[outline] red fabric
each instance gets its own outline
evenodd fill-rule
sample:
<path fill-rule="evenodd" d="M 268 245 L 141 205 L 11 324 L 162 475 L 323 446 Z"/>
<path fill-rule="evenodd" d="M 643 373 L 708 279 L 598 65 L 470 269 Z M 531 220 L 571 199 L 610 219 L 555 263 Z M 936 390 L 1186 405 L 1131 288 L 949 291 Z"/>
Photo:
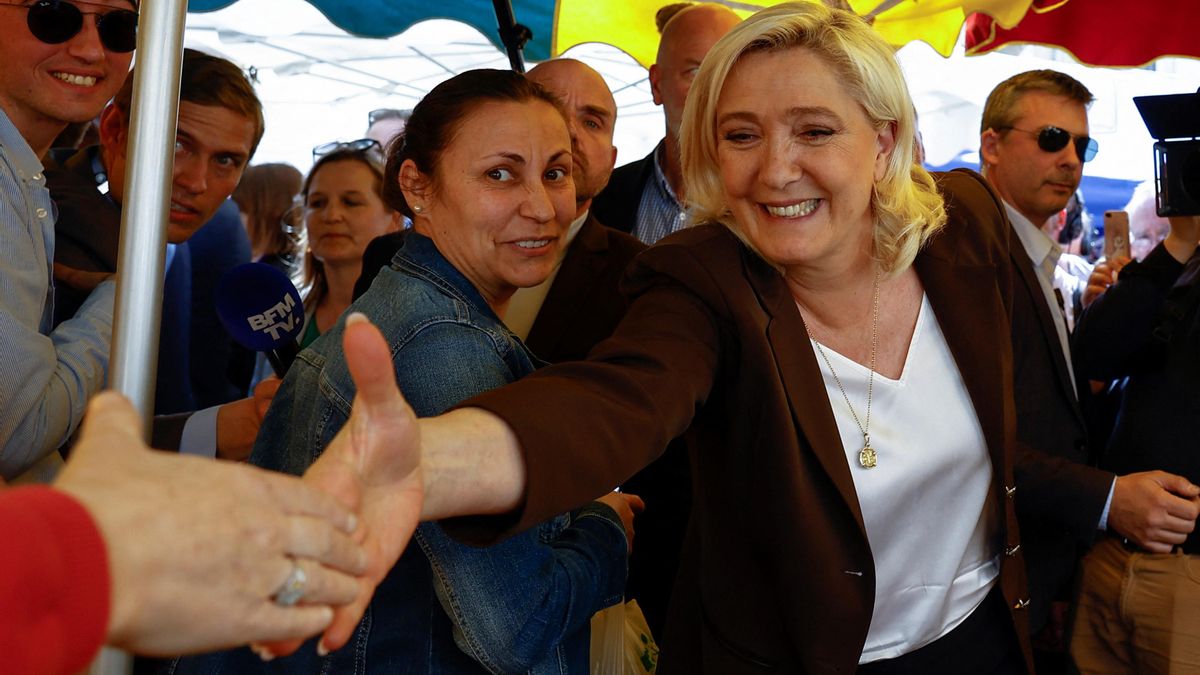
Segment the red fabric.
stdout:
<path fill-rule="evenodd" d="M 103 643 L 109 614 L 110 580 L 106 549 L 99 531 L 85 508 L 65 493 L 46 487 L 27 487 L 0 491 L 0 672 L 32 675 L 80 672 Z"/>
<path fill-rule="evenodd" d="M 1161 56 L 1185 56 L 1200 57 L 1200 41 L 1197 37 L 1197 28 L 1200 24 L 1200 3 L 1174 0 L 1036 0 L 1020 23 L 1012 29 L 1003 29 L 989 16 L 978 12 L 969 16 L 966 23 L 966 48 L 968 54 L 981 54 L 1013 42 L 1042 44 L 1061 47 L 1069 51 L 1082 63 L 1099 66 L 1141 66 Z"/>

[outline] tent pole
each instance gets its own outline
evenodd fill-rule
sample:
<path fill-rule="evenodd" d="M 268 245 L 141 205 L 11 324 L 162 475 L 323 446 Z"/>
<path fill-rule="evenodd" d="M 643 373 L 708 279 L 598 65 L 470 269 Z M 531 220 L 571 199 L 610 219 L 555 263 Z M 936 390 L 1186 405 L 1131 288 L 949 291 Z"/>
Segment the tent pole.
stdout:
<path fill-rule="evenodd" d="M 519 73 L 525 73 L 525 66 L 522 48 L 532 37 L 532 33 L 529 28 L 516 22 L 510 0 L 493 0 L 494 9 L 497 19 L 499 35 L 505 47 L 512 70 Z"/>
<path fill-rule="evenodd" d="M 165 259 L 166 225 L 169 213 L 186 7 L 186 0 L 157 0 L 141 3 L 138 32 L 137 58 L 130 126 L 125 196 L 123 206 L 109 383 L 110 387 L 129 398 L 143 419 L 143 437 L 148 438 L 152 415 Z M 123 675 L 132 671 L 132 657 L 122 652 L 106 648 L 88 670 L 91 675 Z"/>

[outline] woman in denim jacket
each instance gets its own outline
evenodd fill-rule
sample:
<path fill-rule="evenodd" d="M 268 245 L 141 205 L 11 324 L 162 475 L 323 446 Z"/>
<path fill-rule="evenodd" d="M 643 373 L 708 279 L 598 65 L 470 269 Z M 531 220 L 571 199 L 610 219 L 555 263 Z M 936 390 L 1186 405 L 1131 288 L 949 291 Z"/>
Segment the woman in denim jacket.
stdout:
<path fill-rule="evenodd" d="M 560 243 L 575 210 L 570 137 L 558 103 L 538 86 L 510 71 L 478 71 L 461 74 L 436 87 L 414 110 L 403 140 L 391 146 L 385 173 L 385 199 L 415 222 L 398 253 L 351 309 L 366 314 L 389 339 L 400 387 L 419 416 L 438 414 L 469 397 L 519 379 L 534 370 L 537 360 L 499 318 L 516 288 L 536 285 L 549 276 L 561 254 Z M 638 499 L 614 493 L 494 546 L 479 549 L 452 541 L 435 522 L 419 526 L 413 541 L 378 589 L 348 645 L 331 655 L 319 656 L 311 643 L 292 656 L 264 663 L 246 649 L 177 661 L 173 672 L 430 673 L 588 673 L 589 619 L 597 611 L 622 600 L 628 546 L 625 526 Z M 263 423 L 251 462 L 297 475 L 313 463 L 348 418 L 355 391 L 341 348 L 342 322 L 298 356 Z"/>

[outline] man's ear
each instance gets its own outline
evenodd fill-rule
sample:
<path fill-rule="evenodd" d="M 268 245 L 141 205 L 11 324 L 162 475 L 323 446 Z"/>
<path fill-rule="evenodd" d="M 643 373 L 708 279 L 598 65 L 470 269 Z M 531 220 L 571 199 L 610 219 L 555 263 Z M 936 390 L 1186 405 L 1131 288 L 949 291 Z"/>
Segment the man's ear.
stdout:
<path fill-rule="evenodd" d="M 101 144 L 105 152 L 123 158 L 126 153 L 126 145 L 128 134 L 127 121 L 124 114 L 114 105 L 110 103 L 103 111 L 100 116 L 99 133 Z"/>
<path fill-rule="evenodd" d="M 983 166 L 996 164 L 999 160 L 998 155 L 1000 139 L 999 133 L 990 128 L 981 133 L 980 142 L 980 149 L 981 165 Z"/>
<path fill-rule="evenodd" d="M 659 84 L 661 77 L 661 72 L 657 64 L 654 64 L 649 67 L 648 76 L 652 92 L 653 102 L 657 105 L 662 105 L 663 101 L 661 96 Z"/>

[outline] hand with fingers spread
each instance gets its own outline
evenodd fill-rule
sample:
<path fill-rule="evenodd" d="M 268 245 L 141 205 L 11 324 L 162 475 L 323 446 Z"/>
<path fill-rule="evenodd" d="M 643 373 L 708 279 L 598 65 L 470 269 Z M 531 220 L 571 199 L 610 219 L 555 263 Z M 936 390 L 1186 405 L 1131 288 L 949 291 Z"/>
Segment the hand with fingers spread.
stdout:
<path fill-rule="evenodd" d="M 333 623 L 320 641 L 322 650 L 336 650 L 347 642 L 378 585 L 406 548 L 421 515 L 424 490 L 420 464 L 418 422 L 397 386 L 389 348 L 381 333 L 361 313 L 347 316 L 343 342 L 347 364 L 357 389 L 350 418 L 320 458 L 305 474 L 304 481 L 330 493 L 360 513 L 366 528 L 364 545 L 369 555 L 368 573 L 360 580 L 357 596 L 352 603 L 337 610 Z M 293 650 L 298 644 L 269 648 L 280 654 Z"/>
<path fill-rule="evenodd" d="M 1194 528 L 1196 519 L 1200 512 L 1200 487 L 1193 484 L 1185 478 L 1161 471 L 1150 471 L 1117 477 L 1108 518 L 1109 528 L 1148 551 L 1158 553 L 1168 553 L 1175 546 L 1183 543 Z"/>
<path fill-rule="evenodd" d="M 107 642 L 116 647 L 144 654 L 172 654 L 216 649 L 256 641 L 306 637 L 320 632 L 333 621 L 333 606 L 349 603 L 360 590 L 356 577 L 367 569 L 367 555 L 353 539 L 357 519 L 336 500 L 292 477 L 226 462 L 149 451 L 138 437 L 139 419 L 130 403 L 117 394 L 103 393 L 91 403 L 71 459 L 54 486 L 74 497 L 88 510 L 106 543 L 111 577 L 111 603 Z M 286 597 L 286 582 L 292 582 L 292 598 Z"/>

